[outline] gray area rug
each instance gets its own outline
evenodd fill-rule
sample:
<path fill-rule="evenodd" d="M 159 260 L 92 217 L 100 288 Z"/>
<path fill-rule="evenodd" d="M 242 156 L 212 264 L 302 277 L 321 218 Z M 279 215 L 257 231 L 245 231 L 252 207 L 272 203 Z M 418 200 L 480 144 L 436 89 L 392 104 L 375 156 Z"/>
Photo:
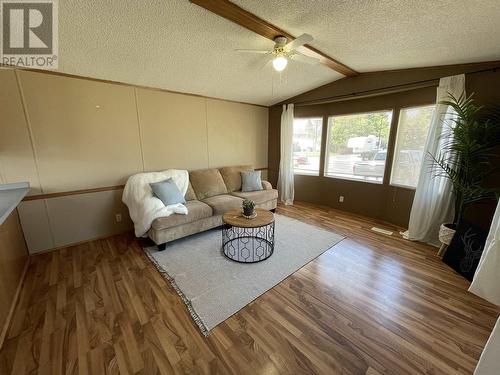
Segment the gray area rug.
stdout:
<path fill-rule="evenodd" d="M 276 213 L 275 224 L 275 245 L 274 254 L 268 259 L 258 263 L 242 264 L 227 259 L 221 252 L 221 229 L 215 229 L 174 241 L 168 244 L 166 250 L 159 252 L 156 247 L 145 248 L 146 253 L 163 276 L 167 278 L 186 304 L 193 318 L 205 336 L 215 327 L 294 272 L 329 249 L 345 237 L 336 234 Z"/>

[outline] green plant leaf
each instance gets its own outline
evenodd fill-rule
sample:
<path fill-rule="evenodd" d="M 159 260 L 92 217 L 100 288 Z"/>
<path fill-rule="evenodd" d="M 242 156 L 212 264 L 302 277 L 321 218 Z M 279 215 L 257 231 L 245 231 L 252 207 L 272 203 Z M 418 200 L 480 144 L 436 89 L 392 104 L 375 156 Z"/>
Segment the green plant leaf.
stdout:
<path fill-rule="evenodd" d="M 456 114 L 455 118 L 447 119 L 446 128 L 441 137 L 442 147 L 436 155 L 430 155 L 432 163 L 431 171 L 435 177 L 442 177 L 450 179 L 455 197 L 455 204 L 456 212 L 454 222 L 458 223 L 462 220 L 466 209 L 470 204 L 489 199 L 497 199 L 500 194 L 499 188 L 484 187 L 484 179 L 499 168 L 491 163 L 496 155 L 495 149 L 500 143 L 500 105 L 486 109 L 474 103 L 473 95 L 462 95 L 457 98 L 449 93 L 449 100 L 438 103 L 450 107 Z"/>

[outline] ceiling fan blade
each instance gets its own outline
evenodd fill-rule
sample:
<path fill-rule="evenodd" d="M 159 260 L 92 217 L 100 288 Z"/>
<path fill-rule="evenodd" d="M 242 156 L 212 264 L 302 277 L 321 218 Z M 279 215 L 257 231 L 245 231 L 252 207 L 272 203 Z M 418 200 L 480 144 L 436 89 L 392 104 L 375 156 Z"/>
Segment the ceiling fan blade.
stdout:
<path fill-rule="evenodd" d="M 263 70 L 265 68 L 269 65 L 270 65 L 274 58 L 274 56 L 270 56 L 263 58 L 259 67 L 259 70 Z"/>
<path fill-rule="evenodd" d="M 244 49 L 236 49 L 235 51 L 242 53 L 248 53 L 265 54 L 270 53 L 270 51 L 266 50 L 262 50 Z"/>
<path fill-rule="evenodd" d="M 312 57 L 308 56 L 295 52 L 295 53 L 292 58 L 293 60 L 309 64 L 314 65 L 320 63 L 319 59 Z"/>
<path fill-rule="evenodd" d="M 299 47 L 305 44 L 310 43 L 313 39 L 312 35 L 306 34 L 302 34 L 302 35 L 285 45 L 284 48 L 289 51 L 294 50 Z"/>

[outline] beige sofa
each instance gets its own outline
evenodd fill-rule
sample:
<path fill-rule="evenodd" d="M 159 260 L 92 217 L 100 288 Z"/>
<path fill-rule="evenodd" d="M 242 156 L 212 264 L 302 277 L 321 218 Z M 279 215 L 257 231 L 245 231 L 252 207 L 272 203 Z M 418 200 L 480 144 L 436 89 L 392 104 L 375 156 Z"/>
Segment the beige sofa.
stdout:
<path fill-rule="evenodd" d="M 205 169 L 188 172 L 190 181 L 188 190 L 185 196 L 188 215 L 174 214 L 170 216 L 155 219 L 148 233 L 149 237 L 157 244 L 160 250 L 165 249 L 167 242 L 222 225 L 222 215 L 229 210 L 241 207 L 243 200 L 247 198 L 255 201 L 257 207 L 273 210 L 277 207 L 278 192 L 268 181 L 262 181 L 263 190 L 250 192 L 241 192 L 241 171 L 254 169 L 250 166 L 236 166 L 217 169 Z"/>

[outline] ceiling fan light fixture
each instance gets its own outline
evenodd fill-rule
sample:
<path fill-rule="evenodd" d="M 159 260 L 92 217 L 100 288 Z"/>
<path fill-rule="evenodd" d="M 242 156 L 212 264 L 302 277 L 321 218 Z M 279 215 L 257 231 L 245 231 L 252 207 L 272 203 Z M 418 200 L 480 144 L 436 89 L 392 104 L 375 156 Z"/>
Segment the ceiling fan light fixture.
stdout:
<path fill-rule="evenodd" d="M 279 56 L 275 58 L 272 63 L 275 70 L 279 72 L 283 71 L 286 67 L 288 63 L 288 61 L 286 57 L 282 56 Z"/>

